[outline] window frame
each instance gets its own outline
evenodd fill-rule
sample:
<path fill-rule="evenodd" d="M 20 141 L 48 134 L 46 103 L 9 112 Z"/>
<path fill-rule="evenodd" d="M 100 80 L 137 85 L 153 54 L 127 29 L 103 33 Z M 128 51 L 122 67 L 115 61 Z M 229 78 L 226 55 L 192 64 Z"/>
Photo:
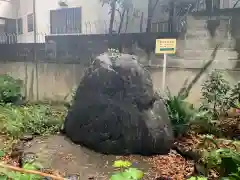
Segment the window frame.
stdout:
<path fill-rule="evenodd" d="M 27 15 L 27 31 L 29 32 L 33 32 L 34 30 L 34 17 L 33 13 L 31 13 Z"/>
<path fill-rule="evenodd" d="M 78 34 L 82 33 L 82 7 L 75 7 L 71 8 L 66 8 L 50 10 L 50 33 L 53 34 Z"/>
<path fill-rule="evenodd" d="M 23 35 L 23 18 L 18 18 L 17 21 L 17 33 L 21 35 L 22 33 Z"/>

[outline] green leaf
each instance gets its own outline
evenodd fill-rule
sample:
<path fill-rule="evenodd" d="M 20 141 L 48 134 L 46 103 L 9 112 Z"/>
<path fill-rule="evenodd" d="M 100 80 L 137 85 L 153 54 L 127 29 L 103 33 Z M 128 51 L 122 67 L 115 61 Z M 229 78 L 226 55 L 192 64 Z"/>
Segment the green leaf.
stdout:
<path fill-rule="evenodd" d="M 23 169 L 30 170 L 37 170 L 34 164 L 32 164 L 26 163 L 28 164 L 24 164 Z"/>
<path fill-rule="evenodd" d="M 2 150 L 0 150 L 0 157 L 1 157 L 5 156 L 5 152 Z"/>
<path fill-rule="evenodd" d="M 141 170 L 139 170 L 136 168 L 128 168 L 130 169 L 126 169 L 123 173 L 123 176 L 130 179 L 138 180 L 143 178 L 144 174 Z"/>
<path fill-rule="evenodd" d="M 29 174 L 22 174 L 19 178 L 19 180 L 33 180 L 31 179 Z"/>
<path fill-rule="evenodd" d="M 123 176 L 123 174 L 119 172 L 120 173 L 113 174 L 110 178 L 110 180 L 129 180 L 131 179 L 127 179 L 127 178 Z"/>
<path fill-rule="evenodd" d="M 132 163 L 128 161 L 118 160 L 116 161 L 114 161 L 113 167 L 118 168 L 125 167 L 123 168 L 129 167 L 133 164 Z"/>
<path fill-rule="evenodd" d="M 208 180 L 208 178 L 200 176 L 194 176 L 187 179 L 188 180 Z"/>
<path fill-rule="evenodd" d="M 8 177 L 5 175 L 0 175 L 0 180 L 8 180 Z"/>

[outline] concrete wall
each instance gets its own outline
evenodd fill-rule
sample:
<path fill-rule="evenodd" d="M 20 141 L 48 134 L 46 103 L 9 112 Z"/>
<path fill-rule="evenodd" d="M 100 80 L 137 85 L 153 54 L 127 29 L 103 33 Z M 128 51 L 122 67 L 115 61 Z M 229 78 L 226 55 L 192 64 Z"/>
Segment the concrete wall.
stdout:
<path fill-rule="evenodd" d="M 0 63 L 0 74 L 4 74 L 6 73 L 16 78 L 20 78 L 25 81 L 26 85 L 26 89 L 27 97 L 32 100 L 37 100 L 37 92 L 39 93 L 39 100 L 45 100 L 62 101 L 66 95 L 70 92 L 73 87 L 77 86 L 84 72 L 84 67 L 80 64 L 69 64 L 39 63 L 37 67 L 38 75 L 36 79 L 36 65 L 32 63 L 26 63 L 21 62 L 17 63 Z M 195 76 L 199 69 L 192 69 L 169 68 L 167 71 L 166 80 L 166 84 L 169 88 L 172 93 L 176 94 L 182 86 L 185 80 L 185 79 L 189 78 L 189 80 Z M 162 68 L 153 68 L 148 70 L 150 70 L 154 84 L 154 88 L 161 91 L 162 81 Z M 206 73 L 197 84 L 193 88 L 189 98 L 190 102 L 196 103 L 200 101 L 201 96 L 200 92 L 202 83 L 206 77 Z M 232 84 L 240 80 L 240 71 L 225 71 L 227 80 L 229 80 Z M 37 82 L 39 87 L 37 91 Z"/>

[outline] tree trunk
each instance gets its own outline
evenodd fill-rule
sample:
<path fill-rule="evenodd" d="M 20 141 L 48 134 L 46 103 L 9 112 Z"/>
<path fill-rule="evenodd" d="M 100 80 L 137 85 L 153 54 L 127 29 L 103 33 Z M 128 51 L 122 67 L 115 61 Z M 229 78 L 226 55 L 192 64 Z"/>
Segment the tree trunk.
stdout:
<path fill-rule="evenodd" d="M 146 32 L 151 32 L 152 19 L 153 19 L 154 12 L 159 2 L 159 0 L 155 0 L 155 5 L 153 2 L 154 0 L 149 0 L 148 3 L 148 14 L 147 23 Z"/>
<path fill-rule="evenodd" d="M 109 28 L 109 34 L 112 34 L 113 32 L 113 25 L 115 17 L 116 7 L 116 0 L 112 0 L 111 5 L 111 14 Z"/>
<path fill-rule="evenodd" d="M 174 7 L 175 9 L 174 5 L 174 1 L 171 1 L 169 4 L 169 10 L 170 8 L 169 12 L 168 27 L 168 32 L 173 32 L 174 28 L 173 25 L 174 27 Z"/>
<path fill-rule="evenodd" d="M 125 32 L 126 34 L 127 30 L 129 22 L 129 8 L 126 13 L 126 21 L 125 28 Z"/>
<path fill-rule="evenodd" d="M 140 26 L 140 33 L 144 32 L 143 31 L 143 21 L 144 13 L 143 11 L 141 15 Z"/>
<path fill-rule="evenodd" d="M 152 8 L 153 0 L 149 0 L 148 5 L 148 14 L 147 23 L 146 32 L 151 32 L 151 26 L 152 18 L 152 14 L 151 10 Z"/>
<path fill-rule="evenodd" d="M 121 31 L 123 24 L 124 19 L 126 11 L 126 9 L 124 9 L 120 17 L 120 22 L 118 32 L 119 35 L 121 32 Z"/>

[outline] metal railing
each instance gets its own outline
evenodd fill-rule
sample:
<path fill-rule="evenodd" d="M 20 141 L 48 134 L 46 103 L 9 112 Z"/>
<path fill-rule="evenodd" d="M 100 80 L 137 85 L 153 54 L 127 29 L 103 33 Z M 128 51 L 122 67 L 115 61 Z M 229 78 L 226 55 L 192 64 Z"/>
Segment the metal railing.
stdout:
<path fill-rule="evenodd" d="M 50 26 L 40 27 L 40 28 L 44 32 L 37 32 L 36 35 L 36 42 L 39 43 L 44 43 L 45 41 L 45 37 L 50 35 L 52 36 L 75 35 L 80 35 L 103 34 L 108 34 L 109 28 L 109 22 L 107 21 L 96 21 L 94 22 L 84 22 L 80 28 L 76 28 L 74 27 L 72 28 L 68 26 L 63 27 L 59 27 L 55 29 L 51 32 L 50 28 L 51 29 Z M 118 21 L 114 21 L 113 32 L 113 34 L 136 33 L 142 33 L 146 32 L 146 30 L 147 20 L 138 20 L 130 19 L 127 23 L 125 20 L 122 24 L 121 29 L 120 28 L 120 22 Z M 13 33 L 9 33 L 3 32 L 1 33 L 0 34 L 0 44 L 26 43 L 34 43 L 34 36 L 33 32 Z M 169 32 L 169 27 L 168 20 L 164 21 L 156 22 L 152 22 L 151 28 L 151 32 L 154 32 L 165 33 Z M 180 32 L 180 28 L 178 28 L 177 32 Z M 179 24 L 176 26 L 179 27 Z"/>

